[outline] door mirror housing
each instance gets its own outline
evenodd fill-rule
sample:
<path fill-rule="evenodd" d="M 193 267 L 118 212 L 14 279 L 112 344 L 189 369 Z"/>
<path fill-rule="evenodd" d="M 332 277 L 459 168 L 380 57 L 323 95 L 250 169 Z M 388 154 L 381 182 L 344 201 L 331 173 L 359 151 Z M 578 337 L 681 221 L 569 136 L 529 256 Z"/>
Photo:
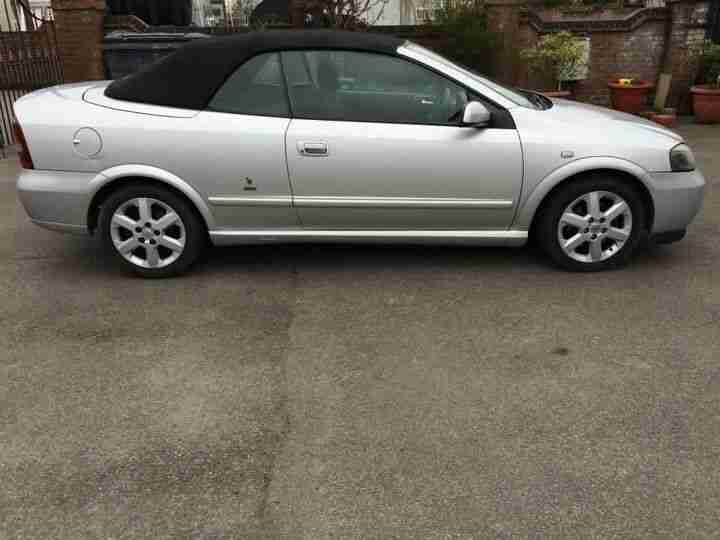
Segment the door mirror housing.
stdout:
<path fill-rule="evenodd" d="M 463 110 L 462 124 L 466 126 L 479 127 L 485 127 L 490 124 L 491 114 L 483 104 L 477 101 L 471 101 L 465 105 L 464 112 Z"/>

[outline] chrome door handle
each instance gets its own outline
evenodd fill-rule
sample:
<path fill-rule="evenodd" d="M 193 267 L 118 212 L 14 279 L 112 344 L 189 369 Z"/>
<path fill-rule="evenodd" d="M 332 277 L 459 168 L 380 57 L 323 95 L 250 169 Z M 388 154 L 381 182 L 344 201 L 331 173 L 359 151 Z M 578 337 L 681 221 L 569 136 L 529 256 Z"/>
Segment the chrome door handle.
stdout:
<path fill-rule="evenodd" d="M 300 154 L 307 156 L 328 156 L 328 147 L 327 143 L 321 142 L 298 142 L 297 146 Z"/>

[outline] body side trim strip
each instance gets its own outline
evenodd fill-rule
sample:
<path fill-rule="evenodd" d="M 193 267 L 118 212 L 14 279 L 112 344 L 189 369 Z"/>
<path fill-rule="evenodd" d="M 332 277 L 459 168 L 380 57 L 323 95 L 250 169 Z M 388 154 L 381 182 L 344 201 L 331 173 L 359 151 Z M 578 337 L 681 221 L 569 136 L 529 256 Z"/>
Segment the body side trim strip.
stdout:
<path fill-rule="evenodd" d="M 484 208 L 493 209 L 512 208 L 515 201 L 509 200 L 454 198 L 407 197 L 358 197 L 336 196 L 296 196 L 293 201 L 296 207 L 315 208 Z"/>
<path fill-rule="evenodd" d="M 291 206 L 294 201 L 295 206 L 305 208 L 484 208 L 493 209 L 512 208 L 514 204 L 513 200 L 444 198 L 416 197 L 365 197 L 343 196 L 297 196 L 293 198 L 289 196 L 212 196 L 208 198 L 209 202 L 215 206 Z"/>
<path fill-rule="evenodd" d="M 288 207 L 292 206 L 292 197 L 290 196 L 231 196 L 212 196 L 207 199 L 213 206 L 277 206 Z"/>

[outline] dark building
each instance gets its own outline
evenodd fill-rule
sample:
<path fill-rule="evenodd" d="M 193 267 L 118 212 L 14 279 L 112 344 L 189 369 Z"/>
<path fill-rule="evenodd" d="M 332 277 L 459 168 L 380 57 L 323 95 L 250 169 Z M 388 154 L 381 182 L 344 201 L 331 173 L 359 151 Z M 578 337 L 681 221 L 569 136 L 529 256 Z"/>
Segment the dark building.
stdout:
<path fill-rule="evenodd" d="M 263 0 L 254 8 L 250 17 L 251 22 L 261 22 L 284 23 L 288 24 L 291 22 L 290 9 L 290 2 L 287 0 Z"/>
<path fill-rule="evenodd" d="M 108 8 L 111 14 L 118 15 L 124 15 L 131 14 L 136 16 L 151 25 L 165 25 L 186 26 L 191 24 L 192 18 L 192 0 L 107 0 Z"/>

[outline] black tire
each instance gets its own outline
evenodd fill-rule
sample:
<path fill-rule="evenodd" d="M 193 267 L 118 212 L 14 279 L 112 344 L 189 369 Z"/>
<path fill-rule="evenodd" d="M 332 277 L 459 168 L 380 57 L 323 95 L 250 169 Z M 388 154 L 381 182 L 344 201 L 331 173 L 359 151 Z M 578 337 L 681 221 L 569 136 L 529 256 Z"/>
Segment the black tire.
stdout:
<path fill-rule="evenodd" d="M 99 216 L 99 236 L 104 246 L 111 252 L 124 268 L 136 274 L 146 278 L 162 278 L 176 276 L 188 270 L 199 259 L 207 244 L 207 230 L 204 222 L 195 209 L 189 202 L 169 189 L 153 185 L 144 185 L 140 183 L 124 186 L 115 191 L 102 203 Z M 185 244 L 179 257 L 165 266 L 154 268 L 142 267 L 126 259 L 116 248 L 113 240 L 111 223 L 113 216 L 118 208 L 135 198 L 152 198 L 170 207 L 180 218 L 184 227 L 184 236 Z"/>
<path fill-rule="evenodd" d="M 625 265 L 640 246 L 644 244 L 648 236 L 647 225 L 647 211 L 641 195 L 636 187 L 621 177 L 603 173 L 594 173 L 582 176 L 560 187 L 543 206 L 537 220 L 534 233 L 537 243 L 555 264 L 566 270 L 580 272 L 590 272 L 601 271 Z M 582 262 L 571 257 L 563 250 L 558 237 L 558 226 L 563 213 L 571 203 L 580 197 L 595 191 L 604 191 L 622 197 L 630 208 L 632 215 L 632 227 L 629 236 L 623 245 L 607 259 L 590 262 Z"/>

